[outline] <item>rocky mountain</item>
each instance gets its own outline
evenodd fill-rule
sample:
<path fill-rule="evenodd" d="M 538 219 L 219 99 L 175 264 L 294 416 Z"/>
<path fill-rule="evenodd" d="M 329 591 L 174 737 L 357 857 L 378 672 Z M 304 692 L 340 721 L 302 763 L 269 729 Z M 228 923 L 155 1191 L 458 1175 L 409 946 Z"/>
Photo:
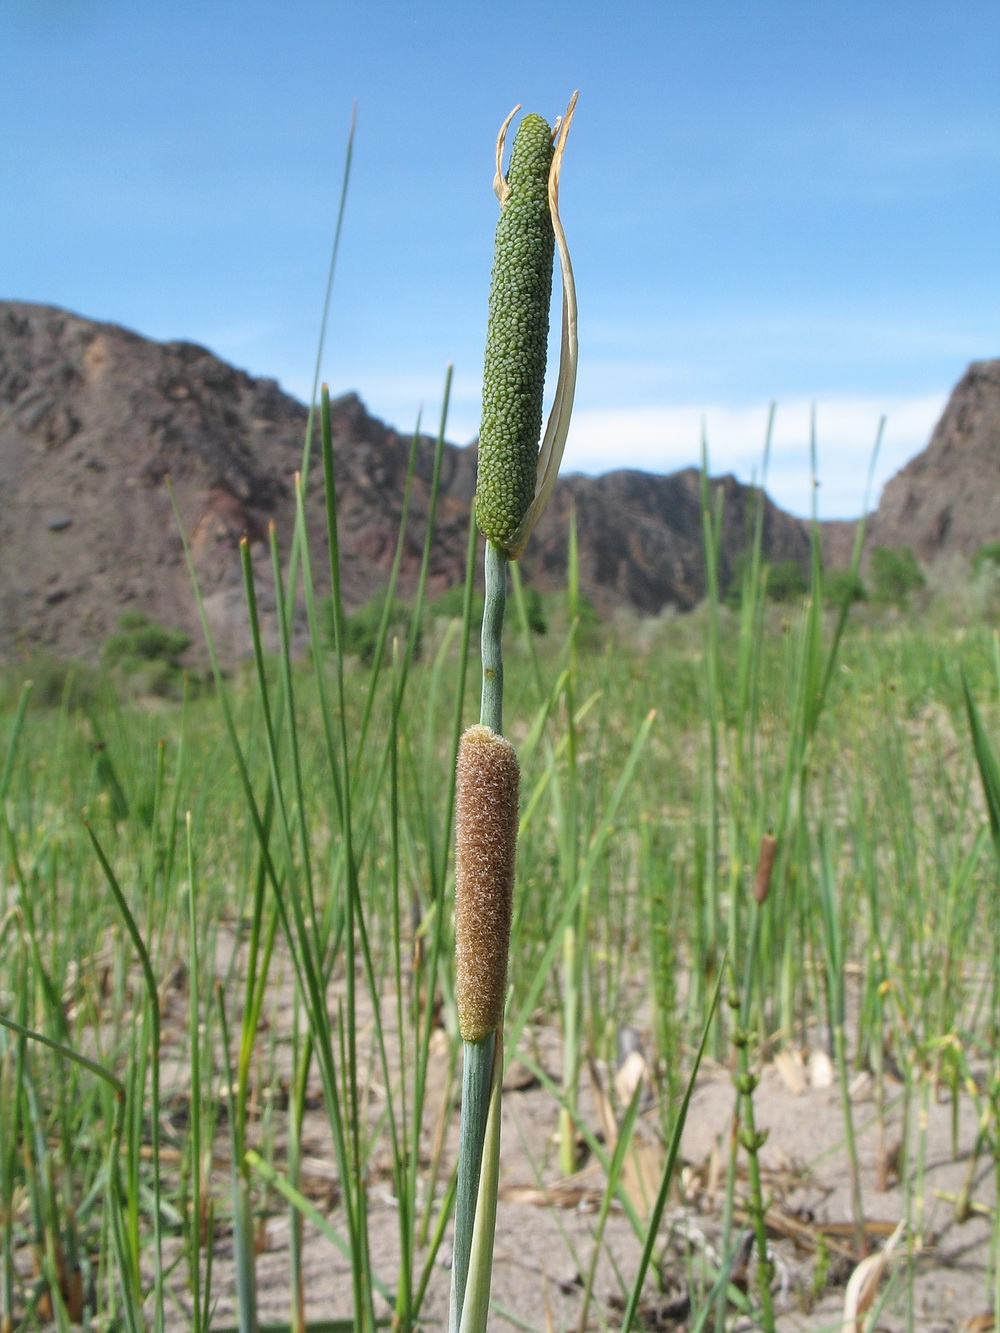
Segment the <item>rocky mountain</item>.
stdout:
<path fill-rule="evenodd" d="M 0 653 L 5 659 L 43 647 L 59 654 L 93 656 L 124 610 L 137 609 L 165 624 L 201 636 L 180 532 L 186 534 L 220 654 L 231 661 L 249 651 L 238 543 L 248 536 L 266 623 L 274 607 L 267 533 L 273 523 L 281 551 L 288 552 L 294 523 L 295 473 L 301 468 L 308 410 L 269 379 L 255 379 L 190 342 L 158 343 L 111 324 L 93 322 L 54 307 L 0 301 Z M 620 470 L 598 478 L 565 476 L 523 559 L 524 576 L 544 592 L 564 584 L 569 513 L 577 512 L 582 588 L 602 611 L 623 603 L 645 613 L 697 604 L 704 591 L 698 473 L 689 469 L 666 477 Z M 348 607 L 360 605 L 386 582 L 397 540 L 411 440 L 370 416 L 355 394 L 346 394 L 332 403 L 343 588 Z M 462 578 L 475 471 L 475 449 L 444 446 L 429 589 L 432 596 Z M 431 497 L 434 445 L 426 436 L 419 441 L 402 570 L 404 592 L 416 579 Z M 712 483 L 722 491 L 723 576 L 746 545 L 755 495 L 730 476 Z M 319 450 L 315 441 L 305 503 L 313 569 L 320 587 L 329 585 Z M 764 542 L 768 558 L 805 560 L 809 541 L 802 523 L 765 501 Z"/>
<path fill-rule="evenodd" d="M 887 482 L 870 526 L 869 543 L 891 546 L 910 545 L 919 559 L 930 562 L 949 556 L 971 557 L 984 544 L 1000 540 L 1000 360 L 973 362 L 956 386 L 926 448 Z"/>
<path fill-rule="evenodd" d="M 908 545 L 922 562 L 929 565 L 967 560 L 983 545 L 1000 540 L 1000 359 L 972 362 L 954 389 L 926 447 L 887 482 L 876 510 L 868 518 L 865 535 L 866 552 L 876 545 L 898 548 Z M 823 559 L 830 565 L 848 565 L 856 529 L 855 522 L 839 521 L 822 524 Z"/>

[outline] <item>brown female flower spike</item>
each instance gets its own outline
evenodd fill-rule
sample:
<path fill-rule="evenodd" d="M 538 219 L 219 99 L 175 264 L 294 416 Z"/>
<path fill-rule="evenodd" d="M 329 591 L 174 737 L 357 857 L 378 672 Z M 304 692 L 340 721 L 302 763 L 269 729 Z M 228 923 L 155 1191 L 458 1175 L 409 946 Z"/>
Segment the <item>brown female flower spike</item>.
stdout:
<path fill-rule="evenodd" d="M 470 727 L 461 738 L 457 762 L 456 822 L 456 991 L 461 1037 L 468 1042 L 477 1042 L 501 1025 L 505 1000 L 518 823 L 519 766 L 514 748 L 505 738 L 484 725 Z"/>
<path fill-rule="evenodd" d="M 753 893 L 754 900 L 761 905 L 765 903 L 770 891 L 773 871 L 777 849 L 777 839 L 771 834 L 767 833 L 762 836 L 760 846 L 758 864 L 756 872 Z"/>

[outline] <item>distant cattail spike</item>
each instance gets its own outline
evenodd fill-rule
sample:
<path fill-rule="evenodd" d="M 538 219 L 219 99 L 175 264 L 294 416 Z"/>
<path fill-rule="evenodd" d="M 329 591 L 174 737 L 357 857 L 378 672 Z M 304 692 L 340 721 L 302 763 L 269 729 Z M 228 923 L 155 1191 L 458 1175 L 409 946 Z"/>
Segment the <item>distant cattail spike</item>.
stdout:
<path fill-rule="evenodd" d="M 773 871 L 777 848 L 777 840 L 772 834 L 764 834 L 761 839 L 758 862 L 753 891 L 753 896 L 756 902 L 761 905 L 766 901 L 770 891 Z"/>
<path fill-rule="evenodd" d="M 541 426 L 555 238 L 549 196 L 549 179 L 553 156 L 552 129 L 540 115 L 530 114 L 523 117 L 514 139 L 506 180 L 499 171 L 496 187 L 502 205 L 496 233 L 484 370 L 483 407 L 478 454 L 476 513 L 480 528 L 487 538 L 506 548 L 514 540 L 534 500 Z"/>
<path fill-rule="evenodd" d="M 501 1025 L 505 1000 L 518 822 L 519 765 L 514 749 L 504 737 L 481 724 L 467 729 L 460 742 L 457 764 L 456 823 L 456 988 L 460 1032 L 466 1042 L 477 1042 Z"/>

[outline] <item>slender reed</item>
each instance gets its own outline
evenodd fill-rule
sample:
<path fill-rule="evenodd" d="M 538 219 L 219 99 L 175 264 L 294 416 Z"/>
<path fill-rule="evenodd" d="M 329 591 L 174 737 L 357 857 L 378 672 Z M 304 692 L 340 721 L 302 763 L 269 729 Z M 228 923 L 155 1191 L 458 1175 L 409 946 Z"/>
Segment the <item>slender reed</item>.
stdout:
<path fill-rule="evenodd" d="M 485 1328 L 488 1309 L 499 1162 L 500 1097 L 503 1065 L 503 1024 L 518 822 L 519 766 L 512 746 L 503 737 L 503 634 L 508 560 L 519 556 L 552 491 L 567 433 L 576 376 L 576 292 L 558 211 L 558 185 L 562 156 L 576 100 L 576 94 L 555 134 L 539 115 L 525 115 L 515 137 L 507 175 L 501 170 L 505 136 L 517 107 L 502 125 L 497 141 L 495 189 L 501 206 L 491 287 L 477 481 L 476 518 L 486 540 L 480 725 L 466 732 L 460 743 L 456 795 L 456 993 L 464 1059 L 450 1326 L 453 1333 L 474 1333 Z M 563 282 L 562 352 L 553 413 L 539 449 L 553 259 L 558 244 Z"/>
<path fill-rule="evenodd" d="M 989 1072 L 989 1099 L 992 1105 L 995 1176 L 997 1194 L 991 1251 L 991 1293 L 995 1320 L 1000 1316 L 1000 1052 L 1000 950 L 1000 897 L 994 888 L 990 906 L 990 937 L 991 971 L 990 994 L 992 1066 Z M 1000 762 L 985 730 L 967 676 L 963 671 L 962 685 L 974 751 L 983 787 L 994 850 L 1000 862 Z"/>

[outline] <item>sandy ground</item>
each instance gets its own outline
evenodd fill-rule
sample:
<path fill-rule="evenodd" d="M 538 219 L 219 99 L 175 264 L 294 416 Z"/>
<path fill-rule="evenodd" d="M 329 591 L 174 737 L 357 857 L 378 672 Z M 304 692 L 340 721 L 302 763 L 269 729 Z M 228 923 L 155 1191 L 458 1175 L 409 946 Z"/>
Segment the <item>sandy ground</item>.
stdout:
<path fill-rule="evenodd" d="M 990 1250 L 997 1175 L 990 1156 L 972 1157 L 978 1129 L 977 1107 L 967 1091 L 954 1106 L 946 1090 L 920 1082 L 906 1104 L 902 1082 L 886 1076 L 881 1127 L 871 1074 L 851 1075 L 851 1114 L 856 1136 L 867 1245 L 878 1252 L 904 1217 L 907 1223 L 879 1292 L 885 1299 L 874 1326 L 888 1333 L 905 1330 L 939 1333 L 990 1330 Z M 501 1177 L 494 1267 L 492 1328 L 540 1331 L 615 1328 L 639 1263 L 642 1243 L 625 1207 L 616 1199 L 602 1224 L 605 1175 L 582 1141 L 578 1172 L 566 1179 L 558 1169 L 558 1100 L 536 1075 L 538 1068 L 557 1084 L 562 1058 L 557 1030 L 542 1025 L 525 1034 L 521 1057 L 509 1065 L 503 1104 Z M 754 1098 L 757 1127 L 768 1132 L 760 1152 L 778 1327 L 783 1332 L 841 1330 L 845 1286 L 857 1262 L 841 1096 L 830 1060 L 819 1050 L 781 1052 L 762 1069 Z M 674 1184 L 662 1215 L 640 1315 L 647 1331 L 694 1328 L 720 1260 L 726 1174 L 735 1096 L 729 1069 L 705 1060 L 693 1093 Z M 641 1231 L 659 1182 L 664 1155 L 656 1095 L 641 1053 L 646 1034 L 639 1028 L 627 1063 L 620 1070 L 583 1067 L 579 1115 L 592 1136 L 607 1145 L 617 1133 L 614 1111 L 641 1084 L 642 1110 L 621 1180 Z M 182 968 L 163 996 L 162 1082 L 167 1163 L 179 1161 L 188 1113 L 189 1070 L 184 1059 L 189 998 Z M 449 1080 L 450 1042 L 440 1030 L 433 1035 L 421 1148 L 421 1186 L 426 1197 L 435 1148 L 441 1149 L 434 1196 L 439 1199 L 457 1154 L 457 1089 Z M 261 1321 L 288 1322 L 290 1294 L 289 1210 L 272 1190 L 259 1219 L 257 1277 Z M 329 1123 L 317 1082 L 309 1090 L 303 1133 L 303 1190 L 335 1230 L 343 1231 L 340 1190 Z M 349 1262 L 314 1225 L 305 1225 L 304 1271 L 307 1319 L 349 1318 L 353 1312 Z M 398 1270 L 398 1212 L 384 1134 L 374 1148 L 367 1186 L 373 1273 L 392 1291 Z M 218 1134 L 211 1190 L 218 1203 L 213 1239 L 214 1328 L 235 1324 L 227 1134 Z M 287 1077 L 293 996 L 286 966 L 279 962 L 257 1067 L 258 1111 Z M 433 1265 L 420 1325 L 446 1329 L 452 1243 L 450 1226 Z M 280 1094 L 248 1132 L 270 1135 L 277 1169 L 283 1170 L 286 1111 Z M 170 1333 L 190 1328 L 183 1259 L 171 1279 Z M 735 1195 L 736 1236 L 748 1238 L 746 1153 L 739 1149 Z M 754 1291 L 755 1265 L 748 1242 L 732 1258 L 732 1284 Z M 375 1126 L 385 1111 L 385 1090 L 373 1077 L 367 1090 L 369 1121 Z M 216 958 L 220 977 L 243 943 L 221 930 Z M 385 1007 L 389 1068 L 399 1068 L 390 1004 Z M 728 1330 L 757 1327 L 734 1307 L 729 1314 Z M 960 1220 L 954 1201 L 965 1190 L 972 1204 Z M 376 1296 L 376 1313 L 390 1315 L 388 1302 Z M 26 1249 L 17 1259 L 26 1274 L 32 1258 Z M 170 1259 L 180 1242 L 167 1241 Z"/>
<path fill-rule="evenodd" d="M 978 1208 L 996 1206 L 992 1160 L 970 1160 L 978 1122 L 971 1098 L 963 1095 L 957 1111 L 957 1155 L 952 1154 L 953 1104 L 930 1089 L 925 1126 L 915 1105 L 910 1118 L 908 1171 L 901 1150 L 903 1100 L 901 1084 L 888 1082 L 881 1147 L 870 1076 L 861 1074 L 852 1086 L 852 1115 L 857 1135 L 864 1213 L 873 1250 L 882 1247 L 904 1214 L 911 1220 L 879 1292 L 885 1299 L 876 1327 L 889 1331 L 915 1328 L 927 1333 L 991 1328 L 987 1285 L 991 1222 Z M 580 1326 L 588 1271 L 595 1262 L 588 1327 L 615 1326 L 621 1311 L 622 1285 L 635 1274 L 641 1246 L 622 1206 L 612 1206 L 600 1245 L 594 1243 L 605 1179 L 596 1160 L 586 1161 L 569 1181 L 557 1169 L 557 1107 L 551 1095 L 519 1065 L 513 1065 L 504 1099 L 501 1186 L 495 1254 L 493 1328 L 574 1329 Z M 781 1330 L 840 1329 L 846 1282 L 854 1266 L 851 1200 L 840 1095 L 828 1061 L 819 1056 L 811 1069 L 807 1058 L 784 1057 L 764 1069 L 754 1098 L 759 1128 L 769 1131 L 761 1155 L 775 1274 L 773 1290 Z M 660 1252 L 646 1285 L 643 1316 L 646 1329 L 689 1329 L 704 1304 L 704 1272 L 718 1258 L 725 1173 L 734 1094 L 728 1070 L 704 1066 L 693 1097 L 682 1147 L 683 1166 L 659 1227 Z M 347 1317 L 351 1311 L 349 1265 L 314 1229 L 306 1227 L 306 1284 L 309 1318 Z M 288 1215 L 276 1214 L 266 1221 L 258 1271 L 261 1318 L 288 1319 Z M 374 1270 L 391 1286 L 396 1268 L 396 1208 L 389 1178 L 369 1184 Z M 662 1161 L 656 1107 L 648 1108 L 639 1124 L 637 1154 L 626 1166 L 625 1184 L 641 1213 Z M 314 1110 L 306 1120 L 310 1191 L 319 1201 L 336 1199 L 335 1171 L 324 1113 Z M 429 1328 L 447 1326 L 449 1230 L 431 1280 L 422 1321 Z M 587 1075 L 581 1112 L 596 1135 L 610 1129 Z M 543 1062 L 553 1073 L 559 1066 L 556 1034 L 534 1033 Z M 226 1291 L 229 1242 L 223 1235 L 216 1248 L 215 1290 Z M 959 1222 L 953 1201 L 970 1177 L 975 1209 Z M 747 1184 L 742 1149 L 737 1186 L 737 1217 L 743 1219 Z M 436 1053 L 432 1073 L 443 1095 L 447 1056 Z M 923 1188 L 907 1189 L 897 1173 L 914 1176 L 922 1153 Z M 736 1284 L 754 1281 L 753 1260 L 735 1267 Z M 453 1160 L 457 1127 L 451 1123 L 445 1145 L 446 1166 Z M 235 1311 L 220 1299 L 216 1322 L 228 1323 Z M 730 1328 L 756 1327 L 733 1311 Z"/>

